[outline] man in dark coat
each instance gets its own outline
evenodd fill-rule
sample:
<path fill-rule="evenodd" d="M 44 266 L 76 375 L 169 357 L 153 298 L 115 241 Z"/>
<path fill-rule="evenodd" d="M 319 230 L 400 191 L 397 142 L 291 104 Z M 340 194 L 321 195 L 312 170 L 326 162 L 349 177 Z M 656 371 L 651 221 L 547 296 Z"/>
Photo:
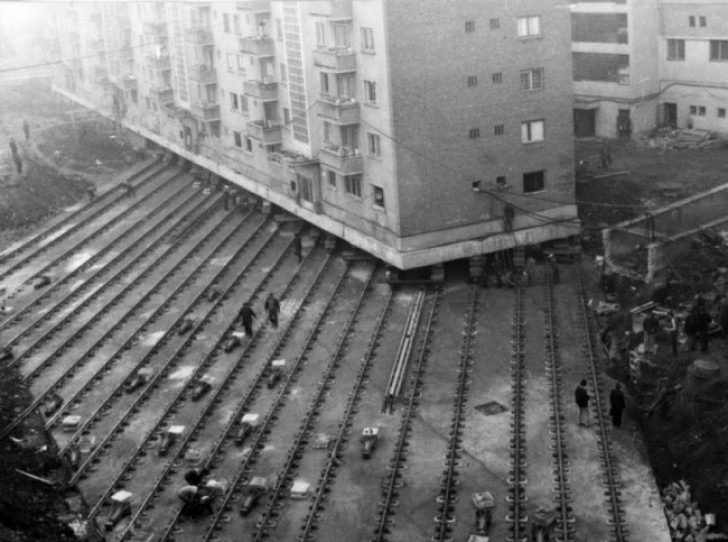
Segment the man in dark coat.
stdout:
<path fill-rule="evenodd" d="M 697 310 L 697 337 L 700 342 L 701 352 L 708 353 L 709 337 L 709 328 L 712 321 L 711 317 L 707 312 L 704 305 L 700 305 Z"/>
<path fill-rule="evenodd" d="M 584 378 L 575 389 L 575 401 L 579 410 L 578 415 L 578 425 L 583 426 L 589 426 L 589 414 L 588 409 L 590 396 L 586 388 L 587 382 Z"/>
<path fill-rule="evenodd" d="M 11 138 L 9 144 L 10 149 L 12 154 L 13 161 L 17 161 L 18 153 L 18 148 L 17 144 L 14 139 L 15 138 Z"/>
<path fill-rule="evenodd" d="M 622 392 L 620 383 L 616 383 L 614 388 L 611 390 L 609 398 L 610 400 L 610 409 L 609 413 L 612 419 L 613 426 L 617 428 L 621 427 L 623 410 L 626 408 L 626 401 L 623 392 Z"/>
<path fill-rule="evenodd" d="M 240 311 L 239 316 L 243 325 L 247 336 L 252 336 L 252 324 L 253 320 L 256 316 L 255 312 L 252 309 L 249 302 L 245 302 L 242 307 Z"/>
<path fill-rule="evenodd" d="M 264 307 L 267 312 L 270 323 L 276 328 L 278 328 L 278 320 L 280 309 L 280 304 L 276 297 L 271 292 L 266 299 Z"/>
<path fill-rule="evenodd" d="M 642 325 L 644 333 L 644 351 L 645 355 L 652 355 L 654 352 L 656 341 L 656 336 L 660 328 L 659 320 L 652 310 L 650 310 L 644 320 Z"/>
<path fill-rule="evenodd" d="M 299 264 L 302 260 L 302 241 L 300 233 L 296 233 L 294 237 L 294 253 L 297 257 Z"/>

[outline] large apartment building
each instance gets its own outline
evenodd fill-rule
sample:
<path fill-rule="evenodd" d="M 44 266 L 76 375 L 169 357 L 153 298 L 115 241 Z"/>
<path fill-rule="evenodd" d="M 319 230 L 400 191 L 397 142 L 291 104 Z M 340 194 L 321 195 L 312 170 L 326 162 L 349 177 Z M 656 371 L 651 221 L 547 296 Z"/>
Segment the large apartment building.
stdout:
<path fill-rule="evenodd" d="M 728 104 L 728 2 L 709 0 L 571 0 L 572 22 L 572 54 L 575 102 L 574 117 L 576 136 L 628 137 L 633 133 L 645 132 L 662 125 L 711 130 L 728 134 L 726 111 Z"/>
<path fill-rule="evenodd" d="M 519 245 L 530 245 L 573 235 L 580 231 L 574 201 L 572 72 L 570 62 L 570 11 L 558 0 L 358 0 L 270 1 L 251 0 L 235 2 L 74 3 L 55 6 L 63 62 L 55 74 L 54 87 L 60 93 L 115 120 L 124 127 L 402 270 L 485 254 Z"/>

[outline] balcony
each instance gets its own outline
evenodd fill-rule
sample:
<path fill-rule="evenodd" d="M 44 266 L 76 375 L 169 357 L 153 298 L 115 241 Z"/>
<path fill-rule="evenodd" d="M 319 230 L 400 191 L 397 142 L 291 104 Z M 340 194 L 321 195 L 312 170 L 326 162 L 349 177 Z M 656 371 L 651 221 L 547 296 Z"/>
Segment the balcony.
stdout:
<path fill-rule="evenodd" d="M 270 12 L 270 0 L 244 0 L 236 2 L 236 8 L 240 10 L 255 12 Z"/>
<path fill-rule="evenodd" d="M 120 87 L 126 90 L 131 90 L 137 88 L 137 81 L 136 77 L 130 74 L 127 74 L 120 78 Z"/>
<path fill-rule="evenodd" d="M 316 3 L 316 12 L 310 14 L 314 15 L 327 17 L 331 20 L 341 20 L 352 19 L 353 15 L 352 4 L 352 0 L 330 0 L 325 3 Z"/>
<path fill-rule="evenodd" d="M 214 44 L 212 31 L 210 28 L 202 27 L 195 27 L 185 30 L 185 38 L 187 42 L 201 46 L 210 46 Z"/>
<path fill-rule="evenodd" d="M 248 135 L 252 138 L 259 140 L 265 144 L 277 144 L 282 142 L 282 134 L 281 125 L 278 123 L 273 123 L 269 121 L 260 120 L 248 122 L 246 124 Z"/>
<path fill-rule="evenodd" d="M 220 120 L 220 108 L 219 104 L 207 102 L 194 102 L 190 104 L 190 113 L 199 119 L 206 121 L 215 121 Z"/>
<path fill-rule="evenodd" d="M 167 26 L 166 22 L 143 22 L 143 32 L 146 34 L 158 37 L 162 37 L 167 36 Z"/>
<path fill-rule="evenodd" d="M 258 81 L 245 81 L 243 84 L 243 93 L 247 96 L 263 101 L 274 101 L 278 100 L 278 82 L 271 82 L 265 83 Z"/>
<path fill-rule="evenodd" d="M 360 152 L 345 148 L 332 145 L 326 147 L 322 147 L 319 154 L 319 158 L 321 165 L 329 168 L 334 169 L 344 175 L 351 175 L 363 173 L 363 157 Z"/>
<path fill-rule="evenodd" d="M 318 102 L 319 107 L 318 110 L 319 116 L 330 119 L 339 124 L 356 124 L 360 122 L 359 103 L 350 98 L 336 98 L 332 96 L 322 94 Z"/>
<path fill-rule="evenodd" d="M 274 56 L 275 54 L 274 40 L 270 37 L 244 37 L 240 39 L 240 51 L 243 53 L 259 56 Z"/>
<path fill-rule="evenodd" d="M 163 104 L 169 103 L 174 101 L 174 95 L 172 87 L 161 88 L 153 87 L 149 91 L 150 97 L 154 99 Z"/>
<path fill-rule="evenodd" d="M 206 64 L 195 64 L 188 67 L 188 78 L 201 84 L 215 84 L 217 81 L 217 74 L 215 68 Z"/>
<path fill-rule="evenodd" d="M 355 53 L 350 49 L 329 48 L 331 49 L 318 49 L 314 51 L 314 64 L 324 70 L 338 72 L 350 72 L 356 70 Z"/>
<path fill-rule="evenodd" d="M 162 55 L 158 56 L 155 54 L 151 54 L 147 57 L 148 65 L 152 68 L 161 71 L 171 70 L 171 61 L 169 55 Z"/>

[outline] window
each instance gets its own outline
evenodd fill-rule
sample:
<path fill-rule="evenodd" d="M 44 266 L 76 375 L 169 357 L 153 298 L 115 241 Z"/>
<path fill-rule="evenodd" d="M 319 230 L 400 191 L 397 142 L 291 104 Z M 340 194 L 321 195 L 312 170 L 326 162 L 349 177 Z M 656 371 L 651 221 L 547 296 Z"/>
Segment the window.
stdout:
<path fill-rule="evenodd" d="M 287 126 L 291 124 L 290 109 L 288 108 L 283 108 L 283 115 L 284 125 Z"/>
<path fill-rule="evenodd" d="M 323 139 L 325 143 L 333 143 L 332 138 L 332 123 L 331 123 L 327 121 L 323 121 Z"/>
<path fill-rule="evenodd" d="M 325 176 L 326 177 L 328 186 L 335 189 L 337 184 L 336 180 L 337 176 L 336 173 L 332 170 L 327 170 Z"/>
<path fill-rule="evenodd" d="M 679 39 L 667 39 L 667 60 L 670 60 L 674 61 L 678 60 L 680 61 L 685 60 L 685 40 Z"/>
<path fill-rule="evenodd" d="M 282 21 L 280 18 L 276 18 L 278 19 L 275 19 L 276 29 L 276 37 L 280 39 L 284 38 L 283 37 L 283 28 Z"/>
<path fill-rule="evenodd" d="M 691 105 L 689 108 L 690 114 L 693 115 L 697 115 L 697 106 Z"/>
<path fill-rule="evenodd" d="M 523 17 L 517 18 L 517 35 L 522 38 L 535 37 L 539 37 L 541 34 L 541 16 L 530 16 L 528 17 Z"/>
<path fill-rule="evenodd" d="M 530 193 L 542 191 L 545 189 L 545 178 L 544 171 L 537 171 L 535 172 L 523 173 L 523 193 Z"/>
<path fill-rule="evenodd" d="M 336 48 L 346 49 L 348 50 L 351 46 L 351 40 L 349 26 L 341 24 L 333 24 L 332 28 L 334 36 L 334 44 Z"/>
<path fill-rule="evenodd" d="M 706 116 L 706 107 L 704 106 L 699 106 L 698 109 L 698 116 Z"/>
<path fill-rule="evenodd" d="M 728 40 L 710 40 L 710 61 L 728 61 Z"/>
<path fill-rule="evenodd" d="M 465 24 L 465 32 L 470 33 L 474 32 L 475 30 L 475 21 L 466 21 Z"/>
<path fill-rule="evenodd" d="M 689 26 L 691 27 L 695 27 L 696 25 L 696 23 L 695 16 L 689 16 Z"/>
<path fill-rule="evenodd" d="M 492 80 L 494 84 L 501 84 L 503 80 L 502 72 L 492 73 Z"/>
<path fill-rule="evenodd" d="M 544 140 L 544 120 L 534 120 L 530 121 L 522 122 L 522 143 L 528 143 L 538 142 Z"/>
<path fill-rule="evenodd" d="M 240 19 L 238 15 L 237 14 L 233 16 L 233 28 L 234 32 L 237 36 L 241 34 Z"/>
<path fill-rule="evenodd" d="M 240 95 L 240 99 L 239 101 L 240 105 L 240 109 L 242 112 L 247 114 L 249 110 L 248 107 L 248 100 L 246 96 L 242 95 Z"/>
<path fill-rule="evenodd" d="M 376 88 L 376 82 L 370 81 L 364 81 L 364 94 L 365 102 L 372 103 L 377 103 Z"/>
<path fill-rule="evenodd" d="M 494 134 L 497 135 L 503 135 L 504 133 L 504 126 L 503 124 L 499 124 L 494 126 Z"/>
<path fill-rule="evenodd" d="M 233 131 L 233 133 L 234 143 L 236 147 L 242 147 L 242 140 L 241 133 L 237 131 Z"/>
<path fill-rule="evenodd" d="M 326 47 L 326 40 L 325 27 L 323 22 L 316 22 L 315 26 L 316 30 L 316 42 L 318 47 Z"/>
<path fill-rule="evenodd" d="M 344 180 L 345 192 L 354 196 L 361 197 L 361 175 L 348 175 L 344 176 Z"/>
<path fill-rule="evenodd" d="M 228 53 L 226 57 L 227 59 L 227 67 L 228 71 L 232 72 L 234 69 L 234 55 L 230 53 Z"/>
<path fill-rule="evenodd" d="M 313 186 L 312 179 L 301 175 L 297 173 L 297 179 L 299 188 L 299 192 L 302 199 L 308 202 L 313 202 Z"/>
<path fill-rule="evenodd" d="M 469 138 L 472 139 L 476 139 L 480 138 L 480 132 L 479 128 L 471 128 L 469 131 Z"/>
<path fill-rule="evenodd" d="M 286 83 L 287 81 L 287 67 L 285 63 L 281 63 L 279 64 L 280 76 L 280 82 L 282 83 Z"/>
<path fill-rule="evenodd" d="M 500 22 L 498 18 L 491 18 L 490 21 L 490 28 L 491 30 L 495 30 L 500 28 Z"/>
<path fill-rule="evenodd" d="M 381 156 L 381 145 L 380 136 L 372 133 L 367 133 L 368 148 L 368 152 L 370 156 Z"/>
<path fill-rule="evenodd" d="M 246 152 L 251 153 L 253 152 L 253 143 L 251 138 L 246 136 L 245 141 L 245 148 Z"/>
<path fill-rule="evenodd" d="M 383 188 L 373 185 L 372 184 L 373 196 L 373 201 L 374 205 L 383 209 L 385 206 L 384 193 Z"/>
<path fill-rule="evenodd" d="M 329 94 L 330 92 L 329 80 L 328 73 L 324 72 L 320 72 L 320 92 L 324 94 Z"/>
<path fill-rule="evenodd" d="M 499 189 L 502 189 L 507 187 L 507 180 L 505 176 L 498 176 L 496 179 L 496 184 Z"/>
<path fill-rule="evenodd" d="M 231 107 L 232 109 L 237 110 L 238 110 L 238 95 L 235 93 L 230 93 Z"/>
<path fill-rule="evenodd" d="M 724 108 L 718 108 L 717 110 L 717 114 L 718 118 L 726 118 L 726 109 Z"/>
<path fill-rule="evenodd" d="M 705 16 L 700 16 L 699 19 L 700 27 L 706 27 L 707 25 L 707 20 Z"/>
<path fill-rule="evenodd" d="M 241 55 L 236 55 L 237 57 L 237 68 L 238 72 L 243 74 L 245 73 L 243 56 Z"/>
<path fill-rule="evenodd" d="M 369 28 L 361 27 L 361 47 L 362 51 L 373 52 L 374 50 L 373 28 Z"/>
<path fill-rule="evenodd" d="M 229 14 L 225 13 L 224 15 L 223 13 L 224 32 L 226 33 L 230 33 L 230 21 Z"/>
<path fill-rule="evenodd" d="M 478 82 L 478 80 L 477 76 L 468 76 L 467 79 L 467 86 L 469 87 L 473 87 L 477 86 Z"/>
<path fill-rule="evenodd" d="M 520 75 L 521 83 L 521 91 L 543 90 L 543 69 L 541 68 L 535 69 L 523 70 Z"/>

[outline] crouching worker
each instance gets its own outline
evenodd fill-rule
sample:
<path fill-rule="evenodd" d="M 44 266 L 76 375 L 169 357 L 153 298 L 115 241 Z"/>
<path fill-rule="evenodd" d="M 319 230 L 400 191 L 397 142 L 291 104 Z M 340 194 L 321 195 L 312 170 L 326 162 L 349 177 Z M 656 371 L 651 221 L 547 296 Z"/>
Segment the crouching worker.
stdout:
<path fill-rule="evenodd" d="M 182 515 L 189 517 L 198 517 L 204 513 L 212 515 L 213 511 L 212 504 L 213 494 L 207 487 L 200 487 L 193 485 L 185 485 L 178 492 L 178 496 L 183 503 Z"/>

